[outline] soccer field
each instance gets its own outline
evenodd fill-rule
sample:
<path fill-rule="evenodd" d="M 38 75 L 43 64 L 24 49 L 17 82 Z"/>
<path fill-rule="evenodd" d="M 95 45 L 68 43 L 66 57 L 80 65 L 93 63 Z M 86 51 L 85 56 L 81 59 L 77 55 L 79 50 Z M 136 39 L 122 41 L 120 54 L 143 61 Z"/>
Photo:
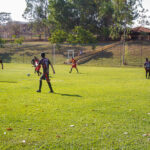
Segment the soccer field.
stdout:
<path fill-rule="evenodd" d="M 146 150 L 150 149 L 150 80 L 145 79 L 145 73 L 143 68 L 125 68 L 93 67 L 79 66 L 78 68 L 80 73 L 78 75 L 74 69 L 71 75 L 69 74 L 70 66 L 66 66 L 62 65 L 54 66 L 56 73 L 54 76 L 51 70 L 51 81 L 55 94 L 48 93 L 49 91 L 46 81 L 43 81 L 42 93 L 35 93 L 39 85 L 39 77 L 34 73 L 34 69 L 31 65 L 11 64 L 4 64 L 4 70 L 0 70 L 0 149 L 9 150 L 29 150 L 33 149 L 50 150 L 54 149 L 59 150 L 118 150 Z M 32 74 L 29 76 L 26 74 Z"/>

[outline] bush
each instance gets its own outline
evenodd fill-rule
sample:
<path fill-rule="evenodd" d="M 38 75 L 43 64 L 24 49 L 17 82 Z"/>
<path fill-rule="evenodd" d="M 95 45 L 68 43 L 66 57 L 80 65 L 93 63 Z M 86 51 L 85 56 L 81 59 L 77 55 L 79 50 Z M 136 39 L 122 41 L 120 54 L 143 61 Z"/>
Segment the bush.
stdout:
<path fill-rule="evenodd" d="M 15 43 L 19 45 L 23 45 L 22 44 L 24 40 L 24 37 L 21 37 L 16 39 L 15 38 L 14 43 Z"/>
<path fill-rule="evenodd" d="M 66 41 L 67 37 L 67 33 L 65 31 L 61 30 L 56 30 L 58 31 L 53 32 L 51 37 L 49 39 L 50 42 L 53 43 L 64 43 Z"/>
<path fill-rule="evenodd" d="M 73 29 L 72 33 L 68 35 L 67 42 L 74 44 L 91 44 L 96 43 L 96 39 L 92 33 L 90 31 L 86 30 L 80 26 L 76 26 L 75 29 Z"/>
<path fill-rule="evenodd" d="M 5 41 L 5 39 L 4 41 L 1 37 L 0 40 L 0 47 L 4 47 Z"/>

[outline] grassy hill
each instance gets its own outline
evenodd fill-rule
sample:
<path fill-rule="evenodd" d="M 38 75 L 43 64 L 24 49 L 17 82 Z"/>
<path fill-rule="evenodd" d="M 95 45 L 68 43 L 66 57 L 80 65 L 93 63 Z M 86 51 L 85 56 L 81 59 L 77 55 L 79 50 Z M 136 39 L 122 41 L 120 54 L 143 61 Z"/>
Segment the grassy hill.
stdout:
<path fill-rule="evenodd" d="M 6 44 L 4 48 L 0 48 L 0 58 L 4 60 L 4 62 L 23 63 L 30 63 L 30 62 L 34 55 L 40 57 L 40 53 L 44 51 L 45 52 L 47 53 L 47 57 L 57 64 L 63 64 L 67 59 L 67 54 L 68 56 L 67 50 L 74 50 L 75 54 L 75 56 L 78 56 L 80 50 L 81 51 L 87 56 L 80 59 L 79 63 L 84 65 L 105 66 L 121 66 L 122 64 L 122 57 L 124 49 L 124 47 L 122 43 L 116 45 L 112 47 L 110 47 L 110 45 L 116 43 L 114 42 L 108 42 L 97 44 L 94 48 L 93 45 L 66 45 L 68 44 L 59 45 L 55 46 L 55 49 L 50 43 L 46 42 L 26 42 L 19 46 L 17 45 L 11 44 L 7 45 Z M 126 42 L 125 51 L 125 61 L 127 66 L 142 66 L 144 62 L 146 57 L 150 56 L 150 42 L 148 41 L 128 41 L 130 42 Z M 108 47 L 107 49 L 103 49 L 104 47 Z M 54 55 L 54 48 L 55 50 L 55 58 Z"/>

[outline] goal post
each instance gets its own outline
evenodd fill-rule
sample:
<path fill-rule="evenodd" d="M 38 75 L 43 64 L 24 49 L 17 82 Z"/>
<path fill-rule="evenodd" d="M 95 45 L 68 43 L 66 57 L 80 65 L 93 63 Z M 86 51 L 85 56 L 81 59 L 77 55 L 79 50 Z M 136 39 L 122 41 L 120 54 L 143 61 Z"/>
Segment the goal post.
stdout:
<path fill-rule="evenodd" d="M 74 57 L 74 50 L 67 50 L 68 56 L 67 58 L 69 59 L 73 57 Z"/>

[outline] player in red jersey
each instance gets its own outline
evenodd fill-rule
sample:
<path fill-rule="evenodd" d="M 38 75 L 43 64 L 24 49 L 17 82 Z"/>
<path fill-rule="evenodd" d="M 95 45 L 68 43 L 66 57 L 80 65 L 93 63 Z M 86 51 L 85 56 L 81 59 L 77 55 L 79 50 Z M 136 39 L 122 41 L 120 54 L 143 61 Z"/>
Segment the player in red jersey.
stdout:
<path fill-rule="evenodd" d="M 40 61 L 38 66 L 41 66 L 42 64 L 43 72 L 43 73 L 40 79 L 39 90 L 37 90 L 37 92 L 41 92 L 42 84 L 42 80 L 46 80 L 50 89 L 50 93 L 53 93 L 54 92 L 51 85 L 49 77 L 49 66 L 50 64 L 53 71 L 54 75 L 55 73 L 55 71 L 52 64 L 51 63 L 49 59 L 45 58 L 45 53 L 41 53 L 41 55 L 42 59 Z"/>
<path fill-rule="evenodd" d="M 78 73 L 79 73 L 78 70 L 77 66 L 77 62 L 72 56 L 72 65 L 71 69 L 69 73 L 71 73 L 73 68 L 75 68 L 77 72 Z"/>
<path fill-rule="evenodd" d="M 39 64 L 39 60 L 35 55 L 34 57 L 31 61 L 31 65 L 32 63 L 35 68 L 35 74 L 37 71 L 37 73 L 39 77 L 42 73 L 39 71 L 41 67 L 41 66 L 37 64 Z"/>
<path fill-rule="evenodd" d="M 1 59 L 0 62 L 1 65 L 3 70 L 3 63 Z"/>

